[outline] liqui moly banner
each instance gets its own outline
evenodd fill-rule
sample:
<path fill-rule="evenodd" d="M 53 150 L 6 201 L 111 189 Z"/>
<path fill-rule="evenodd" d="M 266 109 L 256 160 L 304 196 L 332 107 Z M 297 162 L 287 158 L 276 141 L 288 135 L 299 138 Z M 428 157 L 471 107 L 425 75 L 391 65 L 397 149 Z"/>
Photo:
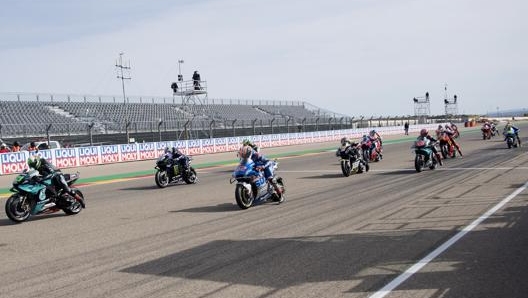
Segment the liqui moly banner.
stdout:
<path fill-rule="evenodd" d="M 202 139 L 201 147 L 202 149 L 202 154 L 207 154 L 216 152 L 215 151 L 215 146 L 214 139 Z"/>
<path fill-rule="evenodd" d="M 202 154 L 201 144 L 201 140 L 199 139 L 195 139 L 197 140 L 189 140 L 188 143 L 188 154 L 191 155 L 195 155 Z"/>
<path fill-rule="evenodd" d="M 287 134 L 280 134 L 280 137 L 279 146 L 285 146 L 290 144 L 289 141 L 289 135 Z"/>
<path fill-rule="evenodd" d="M 155 143 L 156 149 L 155 158 L 157 158 L 163 154 L 164 154 L 165 148 L 167 148 L 172 149 L 173 145 L 173 142 L 171 141 L 167 141 L 163 142 L 157 142 Z"/>
<path fill-rule="evenodd" d="M 2 175 L 9 174 L 13 174 L 22 172 L 23 170 L 27 168 L 27 161 L 28 155 L 26 151 L 20 152 L 6 153 L 0 154 L 0 158 L 1 166 L 0 170 Z"/>
<path fill-rule="evenodd" d="M 187 155 L 188 153 L 187 141 L 185 140 L 179 140 L 177 141 L 173 141 L 173 147 L 175 147 L 180 151 Z"/>
<path fill-rule="evenodd" d="M 227 143 L 227 151 L 235 151 L 239 149 L 241 145 L 241 140 L 237 137 L 229 137 Z"/>
<path fill-rule="evenodd" d="M 139 143 L 138 146 L 138 150 L 139 160 L 145 160 L 154 159 L 158 157 L 156 143 L 150 142 L 146 143 Z"/>
<path fill-rule="evenodd" d="M 214 143 L 215 153 L 218 152 L 227 152 L 227 138 L 217 138 L 212 140 L 214 140 Z"/>
<path fill-rule="evenodd" d="M 62 149 L 57 149 L 53 150 L 55 154 L 55 158 L 54 162 L 55 166 L 59 168 L 59 169 L 64 168 L 76 167 L 79 165 L 78 162 L 78 158 L 77 149 L 73 148 L 60 148 Z"/>
<path fill-rule="evenodd" d="M 271 140 L 272 136 L 270 135 L 261 135 L 260 145 L 258 145 L 262 148 L 266 148 L 271 147 Z"/>
<path fill-rule="evenodd" d="M 271 147 L 280 146 L 280 135 L 276 134 L 277 135 L 273 134 L 275 135 L 271 135 Z"/>
<path fill-rule="evenodd" d="M 100 163 L 100 159 L 99 152 L 100 147 L 81 147 L 77 149 L 79 160 L 78 158 L 78 162 L 79 166 L 83 166 L 96 165 Z"/>
<path fill-rule="evenodd" d="M 102 164 L 114 163 L 121 162 L 119 147 L 118 145 L 102 145 L 100 150 L 100 160 Z"/>
<path fill-rule="evenodd" d="M 126 144 L 120 145 L 121 160 L 122 162 L 129 161 L 133 161 L 138 160 L 138 144 L 133 143 L 131 144 Z"/>

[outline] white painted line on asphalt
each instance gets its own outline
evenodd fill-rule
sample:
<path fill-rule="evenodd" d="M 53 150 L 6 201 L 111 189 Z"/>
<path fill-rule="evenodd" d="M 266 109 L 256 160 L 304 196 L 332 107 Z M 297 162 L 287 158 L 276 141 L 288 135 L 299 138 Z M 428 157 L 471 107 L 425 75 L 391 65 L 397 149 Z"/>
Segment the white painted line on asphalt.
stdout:
<path fill-rule="evenodd" d="M 416 263 L 377 292 L 373 294 L 370 298 L 380 298 L 384 297 L 422 268 L 442 253 L 481 223 L 514 198 L 528 187 L 528 181 L 524 185 L 516 190 L 492 208 L 486 212 L 447 241 Z"/>

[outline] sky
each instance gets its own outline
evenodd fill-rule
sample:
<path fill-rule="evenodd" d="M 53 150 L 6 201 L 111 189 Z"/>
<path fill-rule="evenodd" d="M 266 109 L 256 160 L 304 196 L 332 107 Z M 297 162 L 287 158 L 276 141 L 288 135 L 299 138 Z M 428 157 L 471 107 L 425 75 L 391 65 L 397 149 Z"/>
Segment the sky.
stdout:
<path fill-rule="evenodd" d="M 121 81 L 116 78 L 116 60 L 121 52 L 131 67 L 125 86 L 127 95 L 172 97 L 171 82 L 176 81 L 179 70 L 178 60 L 185 60 L 180 66 L 185 79 L 190 79 L 194 70 L 199 70 L 202 79 L 207 81 L 209 99 L 291 100 L 304 101 L 321 108 L 350 116 L 387 116 L 414 115 L 413 97 L 423 96 L 429 91 L 431 114 L 444 115 L 444 97 L 452 98 L 456 93 L 458 100 L 458 112 L 472 114 L 528 107 L 528 21 L 525 15 L 528 10 L 528 1 L 524 0 L 288 0 L 90 0 L 51 0 L 45 1 L 3 0 L 0 15 L 0 93 L 12 92 L 59 94 L 122 95 Z"/>

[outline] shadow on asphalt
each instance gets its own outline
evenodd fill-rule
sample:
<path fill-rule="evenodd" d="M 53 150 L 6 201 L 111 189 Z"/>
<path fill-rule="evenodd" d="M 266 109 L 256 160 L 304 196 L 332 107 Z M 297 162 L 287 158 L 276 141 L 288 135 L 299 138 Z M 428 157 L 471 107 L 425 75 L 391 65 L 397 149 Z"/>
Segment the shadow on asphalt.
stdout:
<path fill-rule="evenodd" d="M 161 189 L 154 183 L 153 185 L 139 186 L 133 187 L 129 187 L 118 189 L 121 190 L 135 191 L 140 190 L 144 190 Z M 168 186 L 166 188 L 178 186 L 181 184 L 172 184 Z M 183 185 L 182 183 L 181 185 Z"/>
<path fill-rule="evenodd" d="M 23 222 L 19 223 L 14 222 L 7 218 L 3 219 L 0 219 L 0 226 L 6 226 L 22 224 L 26 223 L 28 224 L 34 221 L 44 220 L 59 217 L 69 216 L 62 211 L 58 211 L 56 212 L 51 214 L 47 214 L 33 215 L 27 220 Z"/>
<path fill-rule="evenodd" d="M 229 285 L 247 285 L 269 289 L 268 294 L 259 297 L 273 296 L 279 290 L 312 283 L 349 281 L 349 287 L 339 289 L 344 293 L 367 293 L 380 288 L 440 244 L 438 239 L 447 239 L 455 235 L 448 222 L 443 229 L 442 219 L 434 229 L 417 229 L 407 225 L 395 230 L 377 230 L 376 226 L 364 226 L 361 233 L 275 238 L 247 239 L 222 239 L 210 241 L 189 249 L 178 251 L 122 269 L 120 272 L 174 278 L 216 282 Z M 403 290 L 416 291 L 427 290 L 431 297 L 525 297 L 528 292 L 526 247 L 528 247 L 528 207 L 510 207 L 486 220 L 486 228 L 474 230 L 434 260 L 435 264 L 450 264 L 442 270 L 420 270 L 399 288 Z M 236 205 L 224 203 L 216 206 L 189 209 L 173 212 L 203 212 L 237 210 Z M 507 266 L 506 274 L 499 277 L 492 274 L 482 275 L 491 268 Z M 509 285 L 507 286 L 489 281 L 497 278 Z"/>
<path fill-rule="evenodd" d="M 342 173 L 330 173 L 328 174 L 323 174 L 312 176 L 299 177 L 299 179 L 315 179 L 328 178 L 332 179 L 339 178 L 347 178 L 349 177 L 345 177 Z M 354 175 L 356 174 L 351 174 L 351 176 Z"/>
<path fill-rule="evenodd" d="M 220 212 L 233 211 L 237 211 L 241 210 L 236 204 L 232 203 L 223 203 L 213 206 L 209 206 L 195 207 L 186 209 L 176 210 L 169 211 L 169 212 L 176 213 L 186 212 L 197 213 L 201 213 Z"/>
<path fill-rule="evenodd" d="M 415 174 L 417 173 L 415 169 L 402 169 L 402 170 L 384 171 L 376 172 L 372 172 L 372 174 L 377 175 L 408 175 Z M 428 169 L 424 169 L 424 171 L 430 170 Z"/>

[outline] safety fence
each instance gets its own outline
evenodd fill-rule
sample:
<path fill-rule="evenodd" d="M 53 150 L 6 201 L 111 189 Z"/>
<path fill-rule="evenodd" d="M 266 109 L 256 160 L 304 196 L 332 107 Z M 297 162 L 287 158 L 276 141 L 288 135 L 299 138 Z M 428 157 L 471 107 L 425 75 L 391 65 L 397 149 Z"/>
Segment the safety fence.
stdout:
<path fill-rule="evenodd" d="M 196 155 L 236 151 L 240 147 L 243 140 L 248 139 L 262 148 L 277 147 L 282 146 L 337 141 L 343 137 L 358 138 L 369 132 L 371 128 L 360 128 L 356 129 L 350 129 L 277 134 L 255 135 L 232 137 L 186 140 L 137 143 L 113 145 L 90 146 L 73 148 L 65 148 L 34 151 L 27 151 L 4 153 L 0 154 L 0 175 L 5 175 L 19 173 L 27 168 L 26 160 L 32 155 L 37 154 L 50 161 L 59 168 L 67 168 L 88 166 L 155 159 L 163 154 L 165 147 L 176 147 L 188 155 Z M 375 128 L 382 135 L 389 135 L 400 134 L 404 131 L 401 126 Z M 433 129 L 438 124 L 426 124 L 422 125 L 410 125 L 409 129 L 410 133 L 416 132 L 423 128 Z"/>

